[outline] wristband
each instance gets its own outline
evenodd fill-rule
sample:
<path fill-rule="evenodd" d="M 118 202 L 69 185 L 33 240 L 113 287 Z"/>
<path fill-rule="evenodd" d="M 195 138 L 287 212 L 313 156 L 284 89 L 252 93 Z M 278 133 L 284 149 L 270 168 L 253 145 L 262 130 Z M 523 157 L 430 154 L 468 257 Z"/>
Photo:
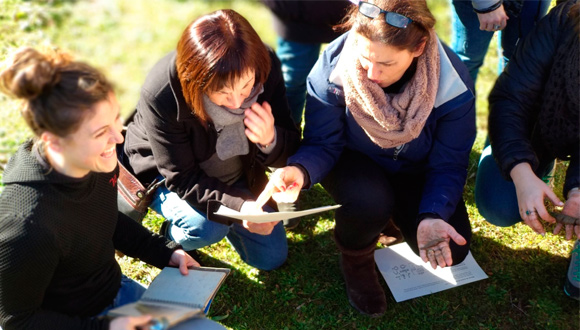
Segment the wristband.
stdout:
<path fill-rule="evenodd" d="M 480 9 L 473 8 L 474 12 L 475 12 L 479 14 L 485 14 L 493 11 L 497 9 L 503 4 L 503 0 L 499 0 L 497 3 L 487 8 L 483 9 L 480 10 Z"/>

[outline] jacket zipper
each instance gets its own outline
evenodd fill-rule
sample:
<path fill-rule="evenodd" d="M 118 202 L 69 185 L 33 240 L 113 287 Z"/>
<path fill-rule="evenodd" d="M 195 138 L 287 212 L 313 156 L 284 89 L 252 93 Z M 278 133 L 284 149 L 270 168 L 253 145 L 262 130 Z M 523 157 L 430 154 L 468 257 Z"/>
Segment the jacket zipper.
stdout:
<path fill-rule="evenodd" d="M 402 145 L 395 147 L 393 158 L 393 160 L 397 161 L 396 160 L 398 159 L 398 155 L 403 149 L 405 145 L 406 144 L 402 144 Z"/>

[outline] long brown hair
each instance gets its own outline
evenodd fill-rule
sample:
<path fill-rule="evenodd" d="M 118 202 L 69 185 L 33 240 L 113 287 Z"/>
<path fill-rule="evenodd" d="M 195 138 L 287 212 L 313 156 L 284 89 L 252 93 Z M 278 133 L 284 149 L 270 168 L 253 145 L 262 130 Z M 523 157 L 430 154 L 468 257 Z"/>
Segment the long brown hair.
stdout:
<path fill-rule="evenodd" d="M 184 97 L 194 114 L 205 124 L 209 120 L 203 105 L 203 95 L 230 85 L 250 69 L 255 70 L 256 83 L 265 83 L 270 71 L 270 58 L 266 47 L 248 21 L 234 10 L 218 10 L 218 11 L 205 15 L 192 22 L 184 31 L 177 45 L 177 51 L 176 66 Z"/>
<path fill-rule="evenodd" d="M 373 42 L 380 42 L 386 45 L 392 46 L 402 50 L 415 51 L 421 44 L 429 39 L 429 32 L 434 26 L 436 21 L 433 15 L 430 11 L 425 0 L 366 0 L 386 11 L 397 13 L 410 18 L 413 22 L 403 29 L 392 26 L 385 21 L 385 14 L 380 14 L 376 19 L 371 19 L 363 15 L 358 12 L 358 6 L 353 6 L 347 16 L 348 18 L 345 22 L 336 28 L 344 31 L 350 29 Z"/>
<path fill-rule="evenodd" d="M 97 103 L 107 99 L 113 89 L 112 85 L 100 71 L 83 62 L 74 61 L 70 55 L 60 51 L 47 49 L 41 52 L 29 47 L 17 50 L 6 62 L 6 68 L 0 71 L 0 88 L 4 93 L 17 98 L 23 99 L 24 103 L 22 114 L 26 122 L 36 136 L 40 136 L 43 132 L 48 131 L 60 137 L 64 137 L 76 131 L 84 119 L 93 113 L 93 106 Z"/>

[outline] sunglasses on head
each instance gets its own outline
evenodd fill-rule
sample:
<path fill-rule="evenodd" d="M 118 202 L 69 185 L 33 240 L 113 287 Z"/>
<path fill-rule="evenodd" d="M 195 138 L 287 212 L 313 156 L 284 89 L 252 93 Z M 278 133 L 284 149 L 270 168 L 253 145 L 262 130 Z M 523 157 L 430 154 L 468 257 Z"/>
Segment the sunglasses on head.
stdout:
<path fill-rule="evenodd" d="M 364 1 L 360 1 L 358 8 L 360 13 L 365 16 L 372 19 L 377 18 L 380 14 L 385 13 L 385 21 L 390 25 L 395 27 L 405 29 L 412 21 L 411 19 L 403 15 L 397 13 L 386 11 L 375 5 Z"/>

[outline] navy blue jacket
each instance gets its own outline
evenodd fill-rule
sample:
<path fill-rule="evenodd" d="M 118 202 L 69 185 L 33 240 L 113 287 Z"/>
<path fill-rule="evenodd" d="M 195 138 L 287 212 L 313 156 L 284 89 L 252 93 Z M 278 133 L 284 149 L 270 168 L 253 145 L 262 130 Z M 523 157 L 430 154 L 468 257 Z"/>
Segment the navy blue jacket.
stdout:
<path fill-rule="evenodd" d="M 422 133 L 411 142 L 389 149 L 383 149 L 372 142 L 350 113 L 345 104 L 344 93 L 339 79 L 329 79 L 337 63 L 348 32 L 330 44 L 316 64 L 308 77 L 307 84 L 308 93 L 305 114 L 305 127 L 303 141 L 297 153 L 288 159 L 288 164 L 296 163 L 304 167 L 308 173 L 311 185 L 321 181 L 334 166 L 343 149 L 347 148 L 361 152 L 367 155 L 390 173 L 425 173 L 426 181 L 419 213 L 435 213 L 446 221 L 454 212 L 457 204 L 461 199 L 466 177 L 470 151 L 476 135 L 475 120 L 475 101 L 472 82 L 466 68 L 456 55 L 447 47 L 439 43 L 441 71 L 435 106 L 427 120 Z"/>

